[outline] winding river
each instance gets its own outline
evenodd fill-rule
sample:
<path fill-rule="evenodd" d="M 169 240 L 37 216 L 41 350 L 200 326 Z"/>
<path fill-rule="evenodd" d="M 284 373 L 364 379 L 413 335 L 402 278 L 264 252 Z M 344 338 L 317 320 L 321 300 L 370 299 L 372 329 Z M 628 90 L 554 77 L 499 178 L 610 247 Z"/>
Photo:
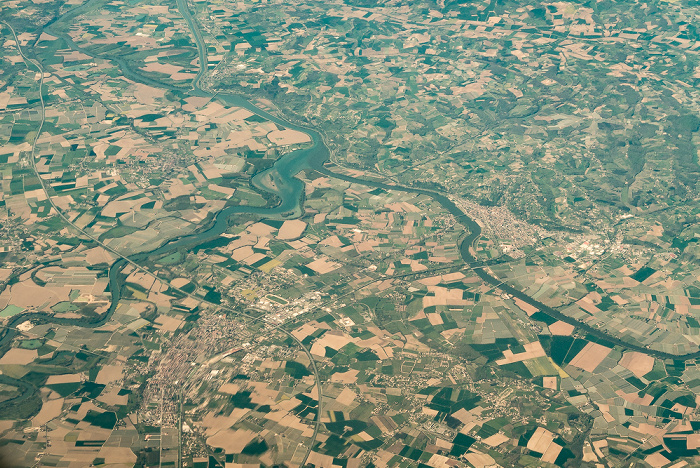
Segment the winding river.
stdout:
<path fill-rule="evenodd" d="M 226 231 L 239 214 L 254 214 L 264 218 L 296 218 L 303 213 L 304 182 L 294 176 L 304 169 L 312 169 L 330 178 L 391 191 L 395 191 L 428 196 L 450 213 L 465 227 L 468 233 L 460 242 L 459 249 L 463 261 L 485 282 L 535 307 L 548 316 L 575 326 L 579 331 L 600 343 L 640 352 L 661 359 L 689 360 L 700 357 L 700 351 L 684 354 L 674 354 L 649 348 L 625 341 L 607 332 L 576 320 L 540 302 L 488 273 L 483 267 L 483 263 L 471 254 L 470 249 L 481 233 L 479 225 L 460 210 L 447 195 L 424 189 L 392 185 L 333 172 L 327 163 L 330 154 L 319 131 L 289 122 L 256 106 L 241 96 L 220 93 L 215 96 L 227 105 L 244 108 L 282 127 L 305 133 L 312 139 L 310 146 L 286 154 L 277 160 L 272 167 L 253 176 L 252 183 L 258 190 L 266 191 L 278 196 L 280 203 L 273 207 L 230 206 L 218 213 L 214 221 L 206 230 L 171 241 L 152 251 L 140 253 L 129 258 L 137 264 L 148 258 L 165 255 L 181 249 L 190 249 L 217 238 Z M 58 318 L 46 313 L 23 313 L 13 317 L 0 334 L 0 356 L 4 353 L 17 333 L 14 327 L 27 320 L 93 328 L 102 326 L 109 320 L 119 304 L 123 282 L 121 271 L 127 263 L 125 259 L 119 259 L 109 268 L 109 281 L 112 298 L 109 310 L 92 321 Z M 114 59 L 126 76 L 134 80 L 162 88 L 174 89 L 169 85 L 155 81 L 132 70 L 124 60 Z M 200 89 L 196 84 L 207 63 L 203 63 L 190 95 L 214 97 L 212 93 Z M 67 35 L 52 30 L 52 34 L 59 35 L 73 48 L 94 56 L 73 42 Z M 79 7 L 63 16 L 79 14 L 83 7 Z M 262 182 L 270 178 L 274 181 L 275 189 Z M 185 17 L 189 24 L 193 19 Z"/>
<path fill-rule="evenodd" d="M 292 212 L 291 217 L 298 217 L 302 212 L 304 183 L 294 176 L 304 169 L 312 169 L 330 178 L 391 191 L 425 195 L 438 203 L 466 228 L 469 233 L 460 241 L 459 250 L 463 261 L 485 282 L 535 307 L 548 316 L 575 326 L 580 332 L 594 338 L 598 343 L 622 347 L 628 350 L 641 352 L 662 359 L 688 360 L 700 357 L 700 351 L 679 355 L 649 348 L 625 341 L 603 330 L 593 327 L 542 303 L 487 272 L 482 261 L 471 254 L 470 249 L 481 234 L 480 225 L 470 218 L 446 195 L 425 189 L 392 185 L 333 172 L 326 164 L 329 159 L 329 151 L 318 131 L 287 122 L 257 107 L 242 97 L 230 95 L 218 95 L 227 105 L 243 107 L 283 127 L 305 133 L 311 138 L 312 144 L 309 148 L 297 150 L 282 156 L 271 168 L 256 175 L 253 180 L 254 186 L 278 196 L 281 200 L 280 204 L 271 208 L 262 207 L 232 206 L 221 211 L 212 226 L 207 230 L 178 239 L 150 252 L 139 254 L 131 258 L 138 263 L 147 257 L 165 255 L 182 248 L 190 249 L 218 237 L 228 229 L 231 222 L 237 214 L 250 213 L 266 217 L 279 217 Z M 277 190 L 272 191 L 258 181 L 269 176 L 274 179 Z M 124 263 L 116 262 L 110 271 L 110 279 L 119 277 L 113 271 L 122 267 Z M 112 292 L 120 287 L 115 283 Z"/>
<path fill-rule="evenodd" d="M 190 249 L 216 238 L 225 232 L 238 214 L 252 214 L 270 218 L 293 218 L 301 215 L 304 183 L 294 176 L 304 169 L 312 169 L 330 178 L 382 189 L 428 196 L 438 203 L 470 232 L 460 243 L 459 248 L 463 260 L 482 280 L 515 297 L 537 308 L 543 313 L 553 318 L 573 325 L 581 331 L 594 337 L 603 344 L 615 345 L 663 359 L 689 360 L 700 357 L 700 351 L 684 354 L 675 354 L 648 348 L 622 340 L 602 330 L 576 320 L 538 301 L 486 272 L 481 261 L 473 256 L 469 249 L 482 232 L 479 225 L 460 210 L 446 195 L 425 189 L 386 184 L 378 181 L 362 179 L 334 172 L 326 165 L 330 154 L 319 132 L 284 120 L 256 106 L 243 97 L 230 94 L 216 94 L 217 98 L 230 106 L 242 107 L 282 127 L 302 132 L 308 135 L 312 142 L 309 147 L 288 153 L 277 160 L 272 167 L 257 174 L 251 181 L 256 188 L 270 192 L 279 198 L 280 203 L 273 207 L 256 207 L 243 205 L 227 207 L 218 213 L 212 225 L 206 230 L 174 240 L 152 251 L 140 253 L 129 258 L 138 263 L 149 257 L 165 255 L 184 248 Z M 80 320 L 56 318 L 44 313 L 21 314 L 14 317 L 7 326 L 11 328 L 28 319 L 53 322 L 57 324 L 99 327 L 108 321 L 118 305 L 122 283 L 119 273 L 127 263 L 123 260 L 118 260 L 111 266 L 109 274 L 112 303 L 109 309 L 100 319 L 88 323 Z M 0 350 L 16 334 L 7 328 L 0 340 Z M 261 182 L 270 176 L 275 181 L 276 191 Z M 212 95 L 200 89 L 195 89 L 194 95 Z"/>

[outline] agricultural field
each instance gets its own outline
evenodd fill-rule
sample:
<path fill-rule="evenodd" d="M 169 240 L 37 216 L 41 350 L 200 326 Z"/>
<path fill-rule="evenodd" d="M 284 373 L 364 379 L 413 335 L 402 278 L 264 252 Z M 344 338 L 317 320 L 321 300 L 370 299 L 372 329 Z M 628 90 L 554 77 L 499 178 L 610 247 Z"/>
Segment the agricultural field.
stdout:
<path fill-rule="evenodd" d="M 461 467 L 625 467 L 680 468 L 700 465 L 700 261 L 699 39 L 693 2 L 575 2 L 333 1 L 227 0 L 5 0 L 0 9 L 0 466 L 384 468 Z"/>

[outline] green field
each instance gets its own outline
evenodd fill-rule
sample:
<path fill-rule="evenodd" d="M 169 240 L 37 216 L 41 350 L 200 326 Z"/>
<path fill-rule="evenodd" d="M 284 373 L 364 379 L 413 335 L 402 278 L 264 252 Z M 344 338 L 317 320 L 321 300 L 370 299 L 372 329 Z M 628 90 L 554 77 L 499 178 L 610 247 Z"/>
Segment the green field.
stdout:
<path fill-rule="evenodd" d="M 23 312 L 24 309 L 20 307 L 12 305 L 8 305 L 1 311 L 0 312 L 0 318 L 6 318 L 11 317 L 20 313 Z"/>

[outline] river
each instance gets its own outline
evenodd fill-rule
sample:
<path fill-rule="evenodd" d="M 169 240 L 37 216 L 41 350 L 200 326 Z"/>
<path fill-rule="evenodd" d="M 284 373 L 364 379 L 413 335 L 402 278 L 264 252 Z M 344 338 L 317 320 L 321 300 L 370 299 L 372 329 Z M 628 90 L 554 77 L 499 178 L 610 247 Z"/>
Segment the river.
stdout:
<path fill-rule="evenodd" d="M 302 169 L 312 169 L 330 178 L 391 191 L 395 191 L 428 196 L 455 217 L 457 221 L 465 227 L 468 233 L 460 242 L 459 249 L 463 261 L 485 282 L 537 308 L 543 313 L 555 319 L 574 325 L 580 331 L 595 338 L 598 343 L 622 347 L 628 350 L 641 352 L 662 359 L 688 360 L 700 357 L 700 351 L 679 355 L 649 348 L 622 340 L 605 331 L 581 322 L 534 299 L 522 291 L 506 284 L 500 279 L 489 274 L 483 267 L 483 262 L 471 254 L 470 248 L 481 234 L 481 227 L 454 204 L 447 195 L 424 189 L 386 184 L 381 182 L 335 173 L 326 166 L 330 153 L 319 133 L 315 130 L 299 126 L 283 120 L 257 107 L 242 97 L 229 95 L 217 95 L 228 105 L 243 107 L 283 127 L 303 132 L 310 136 L 312 144 L 309 148 L 297 150 L 281 157 L 271 168 L 256 175 L 253 180 L 253 184 L 260 189 L 266 188 L 257 182 L 260 178 L 270 175 L 274 178 L 277 191 L 268 190 L 281 198 L 281 203 L 273 208 L 238 206 L 229 207 L 219 213 L 213 226 L 206 230 L 171 242 L 151 252 L 139 254 L 133 258 L 137 262 L 149 256 L 159 256 L 168 254 L 179 248 L 192 248 L 216 238 L 228 229 L 231 219 L 239 214 L 250 213 L 266 217 L 277 217 L 286 213 L 293 213 L 295 217 L 300 215 L 303 209 L 301 205 L 304 185 L 296 176 Z"/>
<path fill-rule="evenodd" d="M 215 97 L 227 105 L 244 108 L 284 128 L 295 130 L 307 134 L 311 140 L 310 146 L 285 154 L 276 161 L 272 167 L 255 175 L 251 183 L 258 189 L 277 195 L 280 203 L 272 207 L 230 206 L 218 213 L 213 223 L 205 230 L 173 240 L 152 251 L 139 253 L 129 258 L 137 264 L 148 258 L 165 255 L 180 249 L 191 249 L 216 238 L 228 230 L 231 222 L 240 214 L 254 214 L 264 218 L 297 218 L 303 213 L 303 203 L 304 183 L 295 176 L 304 169 L 312 169 L 330 178 L 391 191 L 397 191 L 428 196 L 450 213 L 465 227 L 468 233 L 460 242 L 459 249 L 463 261 L 485 282 L 537 308 L 544 314 L 575 326 L 579 332 L 595 337 L 597 342 L 611 346 L 618 346 L 662 359 L 688 360 L 700 357 L 700 351 L 684 354 L 674 354 L 649 348 L 625 341 L 607 332 L 576 320 L 538 301 L 486 272 L 481 261 L 473 256 L 469 250 L 481 233 L 479 225 L 465 214 L 444 194 L 417 188 L 392 185 L 333 172 L 327 164 L 330 154 L 319 131 L 289 122 L 260 108 L 241 96 L 232 94 L 218 93 Z M 17 333 L 14 328 L 25 320 L 94 328 L 102 326 L 111 318 L 119 303 L 123 281 L 121 272 L 127 262 L 121 258 L 111 266 L 109 271 L 110 291 L 113 296 L 108 311 L 93 320 L 56 318 L 46 313 L 22 313 L 12 318 L 0 335 L 0 356 L 4 353 Z M 112 56 L 126 77 L 160 88 L 184 90 L 151 79 L 131 69 L 125 61 Z M 206 66 L 206 62 L 201 66 L 191 95 L 213 97 L 214 95 L 198 87 L 198 82 Z M 57 31 L 51 33 L 62 37 L 74 49 L 95 56 L 76 44 L 66 35 Z M 261 181 L 269 177 L 276 183 L 274 191 Z M 63 16 L 78 14 L 87 6 L 81 6 Z M 188 24 L 193 20 L 186 17 Z M 51 25 L 47 25 L 46 30 L 50 30 Z M 11 404 L 12 400 L 2 403 Z"/>
<path fill-rule="evenodd" d="M 333 172 L 326 166 L 330 153 L 318 131 L 288 122 L 256 106 L 243 97 L 229 94 L 216 94 L 227 105 L 244 108 L 283 127 L 306 133 L 311 139 L 311 146 L 285 154 L 279 158 L 272 167 L 255 175 L 252 182 L 258 189 L 267 191 L 277 196 L 281 202 L 273 207 L 255 207 L 243 205 L 227 207 L 217 214 L 214 222 L 208 229 L 171 241 L 152 251 L 139 253 L 130 257 L 134 262 L 139 263 L 148 258 L 166 255 L 180 249 L 191 249 L 216 238 L 226 232 L 237 215 L 244 214 L 254 214 L 266 218 L 293 218 L 301 215 L 304 186 L 303 182 L 295 176 L 304 169 L 312 169 L 331 178 L 386 190 L 425 195 L 437 202 L 468 230 L 468 234 L 460 241 L 459 250 L 463 260 L 483 281 L 537 308 L 546 315 L 573 325 L 580 331 L 595 337 L 599 343 L 623 347 L 629 350 L 637 351 L 662 359 L 688 360 L 700 357 L 700 351 L 679 355 L 648 348 L 622 340 L 605 331 L 581 322 L 542 303 L 486 272 L 481 261 L 470 253 L 469 248 L 481 234 L 480 226 L 460 210 L 446 195 L 424 189 L 392 185 Z M 118 305 L 122 283 L 120 272 L 127 263 L 123 260 L 118 260 L 110 267 L 109 274 L 112 302 L 109 310 L 98 319 L 92 322 L 70 319 L 58 319 L 44 313 L 19 314 L 8 325 L 13 328 L 24 320 L 35 319 L 60 324 L 99 327 L 108 321 Z M 260 182 L 264 177 L 273 177 L 277 190 L 272 190 Z M 15 333 L 7 330 L 0 339 L 0 350 Z M 200 96 L 206 92 L 198 89 L 192 93 Z"/>

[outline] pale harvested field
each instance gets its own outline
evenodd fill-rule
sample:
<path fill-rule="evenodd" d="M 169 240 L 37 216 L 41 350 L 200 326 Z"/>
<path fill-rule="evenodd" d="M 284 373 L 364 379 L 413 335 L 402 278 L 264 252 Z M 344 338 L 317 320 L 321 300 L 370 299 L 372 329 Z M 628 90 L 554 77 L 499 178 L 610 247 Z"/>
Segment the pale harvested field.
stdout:
<path fill-rule="evenodd" d="M 433 454 L 430 458 L 426 463 L 428 466 L 437 467 L 450 466 L 448 463 L 450 459 L 446 456 L 437 454 Z M 381 465 L 379 466 L 383 466 L 385 465 Z"/>
<path fill-rule="evenodd" d="M 277 390 L 266 388 L 269 384 L 266 382 L 249 382 L 248 390 L 254 390 L 250 397 L 252 403 L 260 405 L 264 405 L 266 404 L 273 405 L 279 393 Z"/>
<path fill-rule="evenodd" d="M 174 279 L 170 282 L 173 287 L 176 288 L 180 288 L 190 283 L 190 280 L 186 278 L 180 277 Z"/>
<path fill-rule="evenodd" d="M 89 60 L 93 59 L 90 56 L 80 52 L 76 51 L 72 51 L 69 53 L 64 53 L 62 54 L 64 62 Z"/>
<path fill-rule="evenodd" d="M 694 433 L 696 434 L 688 434 L 687 437 L 687 449 L 690 450 L 694 450 L 700 448 L 700 434 Z"/>
<path fill-rule="evenodd" d="M 151 62 L 146 65 L 145 67 L 141 67 L 140 69 L 147 72 L 157 72 L 167 74 L 175 74 L 183 70 L 183 67 L 178 66 L 170 64 L 163 64 Z"/>
<path fill-rule="evenodd" d="M 595 305 L 592 299 L 588 296 L 586 296 L 575 303 L 578 305 L 584 310 L 594 315 L 601 312 Z"/>
<path fill-rule="evenodd" d="M 619 271 L 625 276 L 629 276 L 633 274 L 634 274 L 635 270 L 630 269 L 629 266 L 625 265 L 617 269 Z"/>
<path fill-rule="evenodd" d="M 175 331 L 182 325 L 183 321 L 179 319 L 165 315 L 162 315 L 156 318 L 155 322 L 160 325 L 160 329 L 164 331 L 173 332 Z"/>
<path fill-rule="evenodd" d="M 541 459 L 542 462 L 551 463 L 553 464 L 556 460 L 563 447 L 556 443 L 552 442 L 542 456 Z"/>
<path fill-rule="evenodd" d="M 198 115 L 208 111 L 208 109 L 218 106 L 219 108 L 223 108 L 220 103 L 214 102 L 210 103 L 211 99 L 210 97 L 189 97 L 184 100 L 188 104 L 183 105 L 182 109 L 188 112 L 193 112 Z M 208 102 L 210 104 L 207 106 Z"/>
<path fill-rule="evenodd" d="M 7 297 L 9 303 L 23 308 L 36 307 L 40 307 L 46 304 L 52 305 L 59 302 L 69 300 L 70 288 L 44 286 L 44 287 L 37 286 L 32 282 L 27 281 L 13 285 L 9 290 L 9 294 L 7 288 L 1 297 Z"/>
<path fill-rule="evenodd" d="M 535 432 L 530 439 L 527 444 L 527 448 L 530 450 L 541 453 L 545 453 L 545 452 L 554 439 L 554 434 L 548 430 L 542 427 L 538 427 Z"/>
<path fill-rule="evenodd" d="M 118 380 L 122 379 L 123 375 L 123 370 L 124 368 L 123 364 L 118 364 L 114 365 L 107 365 L 102 368 L 99 372 L 95 380 L 96 384 L 103 384 L 105 385 Z"/>
<path fill-rule="evenodd" d="M 38 354 L 37 350 L 32 350 L 16 348 L 11 348 L 5 355 L 0 358 L 0 365 L 8 364 L 21 365 L 26 365 L 32 362 L 38 358 Z"/>
<path fill-rule="evenodd" d="M 5 431 L 12 428 L 15 422 L 14 420 L 0 420 L 0 434 L 1 434 Z"/>
<path fill-rule="evenodd" d="M 650 405 L 654 398 L 653 395 L 645 394 L 644 397 L 639 397 L 637 393 L 626 393 L 621 390 L 617 390 L 616 393 L 617 394 L 624 399 L 629 402 L 635 404 L 646 406 Z"/>
<path fill-rule="evenodd" d="M 570 363 L 570 365 L 574 366 L 589 372 L 593 373 L 595 369 L 607 356 L 611 351 L 611 349 L 596 343 L 588 343 Z"/>
<path fill-rule="evenodd" d="M 459 289 L 451 289 L 443 287 L 437 286 L 428 286 L 428 291 L 433 292 L 438 300 L 442 300 L 449 303 L 455 302 L 459 302 L 463 300 L 463 290 Z"/>
<path fill-rule="evenodd" d="M 647 441 L 652 437 L 662 439 L 668 432 L 667 427 L 656 427 L 655 425 L 647 423 L 641 423 L 636 426 L 631 425 L 629 429 L 647 437 Z M 675 427 L 672 431 L 684 431 L 688 432 L 692 431 L 692 427 L 686 422 Z M 691 443 L 691 439 L 687 439 L 689 444 Z M 697 434 L 687 434 L 690 435 L 697 436 Z M 687 449 L 692 449 L 689 445 Z"/>
<path fill-rule="evenodd" d="M 153 104 L 155 101 L 155 99 L 162 99 L 165 95 L 165 90 L 163 89 L 156 88 L 140 83 L 136 82 L 133 86 L 135 86 L 134 95 L 138 102 L 145 104 Z"/>
<path fill-rule="evenodd" d="M 238 239 L 235 239 L 229 243 L 226 247 L 222 247 L 221 250 L 229 253 L 241 247 L 246 246 L 251 246 L 256 245 L 259 241 L 258 235 L 250 234 L 246 233 L 241 235 Z M 259 237 L 264 237 L 263 235 Z"/>
<path fill-rule="evenodd" d="M 525 302 L 518 298 L 513 299 L 516 305 L 525 312 L 529 316 L 533 315 L 536 312 L 540 310 L 537 308 Z"/>
<path fill-rule="evenodd" d="M 420 283 L 427 286 L 433 286 L 438 284 L 442 282 L 442 277 L 440 276 L 431 276 L 433 277 L 428 277 L 417 280 Z"/>
<path fill-rule="evenodd" d="M 266 255 L 262 253 L 258 253 L 256 252 L 249 256 L 244 259 L 243 258 L 243 262 L 249 265 L 252 265 L 266 257 Z"/>
<path fill-rule="evenodd" d="M 246 230 L 251 233 L 257 236 L 269 236 L 277 229 L 264 223 L 258 222 L 247 227 Z"/>
<path fill-rule="evenodd" d="M 355 369 L 351 369 L 343 373 L 334 373 L 331 378 L 331 382 L 338 383 L 351 384 L 356 382 L 359 371 Z"/>
<path fill-rule="evenodd" d="M 297 417 L 291 414 L 286 411 L 272 411 L 265 416 L 266 419 L 276 422 L 283 426 L 298 430 L 305 434 L 309 433 L 310 430 L 313 434 L 313 430 L 305 424 Z M 299 401 L 295 400 L 298 405 Z"/>
<path fill-rule="evenodd" d="M 484 443 L 492 447 L 496 447 L 508 441 L 510 438 L 504 434 L 500 433 L 497 433 L 485 439 L 483 439 L 483 443 Z"/>
<path fill-rule="evenodd" d="M 436 286 L 428 286 L 429 291 L 434 292 L 435 296 L 423 296 L 423 306 L 424 308 L 432 306 L 444 305 L 459 306 L 467 305 L 468 301 L 463 298 L 463 291 L 460 289 L 452 289 Z"/>
<path fill-rule="evenodd" d="M 473 465 L 476 468 L 485 468 L 495 466 L 495 461 L 489 454 L 474 451 L 466 454 L 465 457 L 469 463 Z"/>
<path fill-rule="evenodd" d="M 408 319 L 411 321 L 423 319 L 427 318 L 427 316 L 425 312 L 421 308 L 415 315 Z"/>
<path fill-rule="evenodd" d="M 266 237 L 260 237 L 254 247 L 260 249 L 267 249 L 269 244 L 270 239 Z"/>
<path fill-rule="evenodd" d="M 89 467 L 98 454 L 98 448 L 81 447 L 79 450 L 74 447 L 70 447 L 67 451 L 64 461 L 70 460 L 72 462 L 69 466 L 70 468 L 85 467 Z M 117 465 L 118 468 L 125 466 L 123 465 Z"/>
<path fill-rule="evenodd" d="M 442 275 L 441 277 L 443 282 L 447 283 L 451 283 L 462 279 L 466 277 L 465 276 L 464 274 L 460 272 L 453 272 L 455 273 L 450 273 Z"/>
<path fill-rule="evenodd" d="M 444 323 L 442 318 L 440 314 L 436 313 L 428 313 L 426 315 L 431 325 L 438 326 L 436 325 L 441 325 Z"/>
<path fill-rule="evenodd" d="M 318 244 L 321 245 L 327 245 L 333 247 L 339 248 L 343 247 L 343 243 L 336 234 L 325 239 Z"/>
<path fill-rule="evenodd" d="M 49 385 L 55 384 L 66 383 L 80 382 L 81 380 L 82 374 L 64 374 L 60 375 L 52 375 L 48 377 L 46 384 Z"/>
<path fill-rule="evenodd" d="M 102 263 L 106 263 L 111 264 L 114 257 L 108 252 L 104 249 L 100 247 L 95 247 L 84 252 L 86 256 L 86 261 L 91 265 Z"/>
<path fill-rule="evenodd" d="M 233 251 L 231 255 L 233 259 L 239 262 L 243 261 L 248 258 L 252 257 L 255 253 L 252 246 L 247 245 L 239 248 Z"/>
<path fill-rule="evenodd" d="M 452 414 L 452 416 L 460 421 L 468 427 L 471 423 L 473 428 L 473 421 L 475 421 L 476 417 L 474 413 L 463 408 L 460 408 L 459 410 Z M 461 432 L 466 433 L 463 428 Z"/>
<path fill-rule="evenodd" d="M 390 342 L 384 339 L 379 336 L 375 336 L 362 340 L 356 338 L 355 344 L 361 347 L 372 347 L 378 345 L 390 344 Z"/>
<path fill-rule="evenodd" d="M 226 383 L 222 385 L 221 385 L 218 390 L 219 393 L 236 394 L 240 389 L 240 385 L 231 383 Z"/>
<path fill-rule="evenodd" d="M 307 461 L 308 464 L 313 464 L 314 466 L 326 468 L 326 467 L 330 468 L 333 464 L 333 457 L 329 455 L 325 455 L 314 451 L 312 451 Z"/>
<path fill-rule="evenodd" d="M 308 336 L 315 332 L 317 329 L 317 327 L 311 324 L 307 323 L 296 329 L 292 333 L 294 337 L 301 341 L 302 341 Z"/>
<path fill-rule="evenodd" d="M 98 427 L 90 425 L 86 422 L 82 422 L 77 425 L 77 429 L 82 429 L 78 436 L 78 440 L 106 440 L 111 436 L 112 430 Z M 103 413 L 103 410 L 99 411 Z"/>
<path fill-rule="evenodd" d="M 389 346 L 385 349 L 380 345 L 376 344 L 369 347 L 378 356 L 380 361 L 384 360 L 389 359 L 393 356 L 393 352 Z"/>
<path fill-rule="evenodd" d="M 543 387 L 548 389 L 557 390 L 558 386 L 557 377 L 555 376 L 547 376 L 543 377 Z"/>
<path fill-rule="evenodd" d="M 307 226 L 306 222 L 299 220 L 286 220 L 280 228 L 277 237 L 283 240 L 289 240 L 299 238 L 303 233 Z"/>
<path fill-rule="evenodd" d="M 337 269 L 341 266 L 339 263 L 330 261 L 324 258 L 322 258 L 309 263 L 306 266 L 320 274 L 328 273 Z"/>
<path fill-rule="evenodd" d="M 269 358 L 265 358 L 260 365 L 260 368 L 265 369 L 277 369 L 281 367 L 282 363 L 281 361 L 274 360 Z"/>
<path fill-rule="evenodd" d="M 215 184 L 209 184 L 208 187 L 211 190 L 221 193 L 225 195 L 229 198 L 235 193 L 235 189 L 233 188 L 226 187 Z"/>
<path fill-rule="evenodd" d="M 418 340 L 415 336 L 411 335 L 403 335 L 406 342 L 402 347 L 408 350 L 413 350 L 419 352 L 427 352 L 431 349 L 426 345 Z"/>
<path fill-rule="evenodd" d="M 188 296 L 180 302 L 183 306 L 191 309 L 199 305 L 200 303 L 201 302 L 196 299 Z"/>
<path fill-rule="evenodd" d="M 99 396 L 98 396 L 97 400 L 111 406 L 124 405 L 128 405 L 128 395 L 118 395 L 121 388 L 117 387 L 113 387 L 109 392 L 104 392 Z"/>
<path fill-rule="evenodd" d="M 568 336 L 572 334 L 575 329 L 576 328 L 572 325 L 562 321 L 558 321 L 550 325 L 549 324 L 549 329 L 552 334 L 553 335 Z"/>
<path fill-rule="evenodd" d="M 660 453 L 657 452 L 650 455 L 643 460 L 652 467 L 655 468 L 660 468 L 666 466 L 671 463 L 671 462 Z"/>
<path fill-rule="evenodd" d="M 52 420 L 60 416 L 63 405 L 65 398 L 58 398 L 60 399 L 51 400 L 44 402 L 39 413 L 32 419 L 32 426 L 37 427 L 42 426 Z"/>
<path fill-rule="evenodd" d="M 77 439 L 77 435 L 75 432 L 70 436 L 67 434 L 71 433 L 73 428 L 59 425 L 53 429 L 49 428 L 48 436 L 52 442 L 51 446 L 52 453 L 57 454 L 64 454 L 74 447 L 74 443 Z M 71 437 L 74 434 L 74 438 Z"/>
<path fill-rule="evenodd" d="M 214 165 L 215 164 L 202 163 L 201 162 L 200 167 L 204 176 L 208 179 L 213 179 L 221 177 L 225 171 L 223 171 Z M 220 187 L 216 185 L 211 185 L 208 187 L 217 187 L 222 190 L 224 189 L 228 191 L 232 194 L 235 189 L 227 187 Z M 237 164 L 233 164 L 233 166 L 238 166 L 242 169 L 243 164 L 243 160 L 242 159 L 238 160 L 234 160 L 231 162 L 237 161 L 241 161 Z M 222 193 L 228 193 L 227 191 Z M 232 172 L 237 172 L 236 170 Z"/>
<path fill-rule="evenodd" d="M 326 355 L 326 350 L 324 346 L 322 346 L 317 342 L 316 342 L 311 346 L 310 351 L 311 353 L 316 356 L 325 357 Z"/>
<path fill-rule="evenodd" d="M 103 209 L 101 215 L 107 217 L 111 217 L 113 218 L 119 216 L 124 213 L 129 213 L 133 209 L 135 209 L 138 205 L 146 203 L 149 201 L 145 196 L 141 198 L 132 200 L 117 200 L 109 202 Z"/>
<path fill-rule="evenodd" d="M 547 356 L 539 341 L 524 344 L 525 352 L 521 353 L 515 354 L 510 350 L 503 351 L 504 358 L 495 362 L 499 365 L 514 363 L 539 357 Z"/>
<path fill-rule="evenodd" d="M 236 408 L 227 416 L 217 416 L 212 412 L 208 413 L 201 422 L 201 426 L 205 429 L 205 434 L 209 437 L 229 428 L 235 424 L 240 419 L 247 414 L 251 410 L 242 408 Z"/>
<path fill-rule="evenodd" d="M 345 335 L 331 335 L 327 333 L 314 343 L 322 347 L 329 347 L 337 351 L 354 340 Z"/>
<path fill-rule="evenodd" d="M 374 416 L 370 418 L 377 426 L 382 432 L 390 432 L 394 430 L 398 427 L 395 422 L 386 416 Z M 442 448 L 451 449 L 453 444 L 442 439 L 437 439 L 436 444 L 437 445 Z"/>
<path fill-rule="evenodd" d="M 234 110 L 224 106 L 221 103 L 211 100 L 211 98 L 201 98 L 193 97 L 187 99 L 187 103 L 201 108 L 195 112 L 198 121 L 203 122 L 209 121 L 217 117 L 228 115 Z M 205 107 L 201 107 L 205 105 L 207 104 Z"/>
<path fill-rule="evenodd" d="M 336 398 L 336 402 L 346 406 L 350 405 L 354 401 L 357 396 L 353 391 L 348 388 L 344 388 L 342 392 Z"/>
<path fill-rule="evenodd" d="M 440 263 L 449 263 L 455 259 L 451 259 L 444 256 L 432 256 L 427 259 L 431 262 Z"/>
<path fill-rule="evenodd" d="M 267 134 L 267 137 L 270 142 L 278 146 L 305 143 L 310 141 L 310 137 L 306 134 L 301 132 L 289 129 L 283 130 L 274 130 Z"/>
<path fill-rule="evenodd" d="M 654 358 L 650 356 L 637 352 L 626 352 L 618 364 L 628 369 L 638 377 L 641 377 L 648 373 L 653 369 L 654 363 Z"/>
<path fill-rule="evenodd" d="M 215 435 L 207 439 L 207 444 L 214 447 L 221 447 L 227 454 L 240 453 L 247 444 L 255 438 L 257 434 L 249 430 L 241 429 L 237 430 L 227 429 L 219 432 Z"/>
<path fill-rule="evenodd" d="M 196 190 L 193 184 L 185 184 L 179 179 L 175 179 L 171 181 L 168 191 L 165 195 L 165 198 L 168 199 L 176 198 L 180 196 L 189 195 Z"/>
<path fill-rule="evenodd" d="M 445 340 L 450 341 L 452 340 L 455 335 L 462 336 L 466 330 L 465 328 L 455 328 L 457 329 L 446 330 L 442 331 L 441 334 Z"/>
<path fill-rule="evenodd" d="M 147 290 L 151 289 L 155 282 L 155 278 L 150 274 L 145 273 L 140 271 L 135 271 L 127 277 L 126 281 L 137 284 Z"/>
<path fill-rule="evenodd" d="M 137 457 L 129 447 L 109 447 L 105 446 L 100 449 L 99 456 L 100 457 L 105 459 L 105 464 L 111 467 L 116 466 L 132 466 L 137 461 Z"/>
<path fill-rule="evenodd" d="M 294 397 L 293 398 L 285 399 L 279 401 L 271 407 L 278 413 L 287 413 L 291 411 L 301 403 L 301 401 Z M 283 415 L 277 414 L 277 419 L 267 418 L 269 419 L 277 421 L 285 416 Z"/>
<path fill-rule="evenodd" d="M 611 299 L 617 303 L 618 305 L 623 306 L 629 303 L 630 302 L 618 295 L 614 295 L 610 297 L 612 298 Z"/>
<path fill-rule="evenodd" d="M 386 204 L 385 203 L 385 207 L 395 212 L 400 212 L 417 213 L 422 211 L 414 205 L 407 202 L 395 202 Z"/>

